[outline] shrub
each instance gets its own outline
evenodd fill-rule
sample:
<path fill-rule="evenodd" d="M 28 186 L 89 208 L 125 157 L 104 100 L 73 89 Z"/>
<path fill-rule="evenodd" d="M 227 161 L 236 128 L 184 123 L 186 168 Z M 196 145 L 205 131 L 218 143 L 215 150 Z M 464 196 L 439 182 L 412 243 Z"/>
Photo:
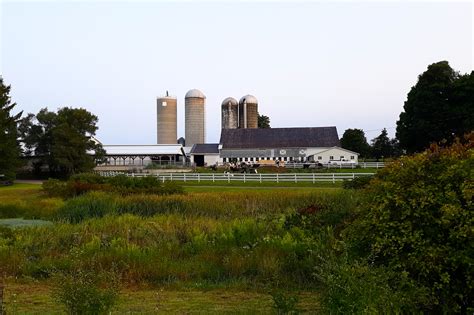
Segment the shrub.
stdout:
<path fill-rule="evenodd" d="M 429 150 L 411 157 L 405 157 L 389 165 L 374 178 L 368 190 L 370 203 L 362 210 L 348 234 L 355 245 L 366 244 L 371 260 L 380 266 L 385 266 L 400 274 L 405 274 L 421 288 L 430 288 L 430 303 L 422 307 L 428 310 L 438 312 L 474 312 L 474 265 L 471 260 L 474 256 L 473 230 L 474 222 L 473 194 L 474 190 L 473 172 L 474 166 L 474 133 L 466 137 L 466 143 L 457 142 L 449 147 L 444 148 L 433 144 Z"/>
<path fill-rule="evenodd" d="M 0 218 L 14 218 L 21 217 L 25 214 L 25 210 L 22 206 L 14 204 L 1 204 L 0 207 Z"/>
<path fill-rule="evenodd" d="M 57 179 L 51 179 L 51 178 L 46 181 L 43 182 L 42 187 L 46 194 L 51 197 L 59 197 L 66 198 L 74 196 L 74 192 L 72 188 L 73 187 L 68 186 L 67 182 L 61 181 Z"/>
<path fill-rule="evenodd" d="M 98 217 L 102 217 L 108 214 L 117 212 L 117 204 L 115 196 L 113 195 L 101 192 L 91 192 L 91 193 L 68 200 L 62 207 L 58 209 L 57 215 L 59 219 L 62 219 L 72 223 L 77 223 L 89 218 Z"/>
<path fill-rule="evenodd" d="M 91 184 L 104 184 L 105 182 L 105 178 L 95 173 L 79 173 L 81 174 L 76 174 L 71 176 L 69 179 L 70 181 L 86 183 Z"/>
<path fill-rule="evenodd" d="M 280 291 L 275 291 L 277 292 L 272 292 L 271 294 L 274 304 L 273 308 L 276 310 L 277 314 L 299 314 L 299 311 L 297 307 L 297 302 L 298 304 L 299 299 L 297 295 L 285 294 L 284 292 Z"/>
<path fill-rule="evenodd" d="M 119 288 L 119 282 L 118 277 L 115 272 L 103 272 L 98 273 L 91 270 L 79 269 L 72 272 L 64 273 L 57 273 L 54 277 L 54 287 L 52 293 L 55 300 L 64 305 L 69 314 L 108 314 L 118 298 Z"/>
<path fill-rule="evenodd" d="M 363 189 L 367 187 L 373 177 L 371 176 L 360 176 L 350 180 L 344 180 L 342 185 L 344 189 Z"/>

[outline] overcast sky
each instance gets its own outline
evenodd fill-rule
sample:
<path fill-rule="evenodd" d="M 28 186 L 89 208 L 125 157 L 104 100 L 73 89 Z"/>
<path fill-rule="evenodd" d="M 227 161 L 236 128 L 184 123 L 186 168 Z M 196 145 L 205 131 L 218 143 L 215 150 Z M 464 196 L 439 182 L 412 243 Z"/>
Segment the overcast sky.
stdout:
<path fill-rule="evenodd" d="M 430 63 L 448 59 L 453 68 L 465 73 L 473 70 L 473 4 L 468 2 L 453 3 L 443 2 L 295 2 L 229 2 L 222 4 L 211 2 L 83 2 L 17 2 L 0 0 L 1 35 L 0 40 L 0 72 L 6 83 L 12 86 L 12 96 L 19 110 L 37 113 L 42 106 L 54 110 L 62 106 L 83 107 L 99 116 L 98 138 L 105 144 L 156 144 L 156 97 L 165 94 L 166 90 L 178 97 L 178 136 L 184 136 L 184 96 L 188 89 L 198 88 L 207 95 L 206 110 L 207 142 L 218 142 L 220 135 L 221 122 L 220 109 L 222 100 L 229 96 L 239 99 L 246 94 L 254 94 L 259 101 L 259 112 L 270 117 L 272 127 L 336 126 L 341 137 L 346 128 L 363 128 L 369 140 L 378 135 L 385 126 L 391 136 L 409 90 Z"/>

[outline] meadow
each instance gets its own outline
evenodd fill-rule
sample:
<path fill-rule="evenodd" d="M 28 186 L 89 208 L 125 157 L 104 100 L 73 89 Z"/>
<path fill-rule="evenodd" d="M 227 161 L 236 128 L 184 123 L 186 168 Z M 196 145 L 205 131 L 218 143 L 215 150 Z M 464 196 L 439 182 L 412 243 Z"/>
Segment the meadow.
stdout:
<path fill-rule="evenodd" d="M 172 182 L 162 183 L 156 179 L 119 176 L 106 178 L 91 174 L 74 175 L 66 182 L 51 180 L 41 186 L 21 185 L 0 188 L 0 273 L 5 290 L 4 306 L 8 313 L 61 313 L 84 314 L 133 313 L 259 313 L 270 314 L 327 313 L 331 314 L 470 313 L 474 312 L 473 243 L 474 208 L 472 201 L 474 186 L 472 173 L 474 138 L 445 147 L 432 145 L 428 151 L 392 162 L 372 178 L 366 177 L 335 185 L 296 187 L 247 185 L 239 186 L 180 185 Z"/>
<path fill-rule="evenodd" d="M 20 312 L 35 312 L 47 308 L 60 312 L 65 310 L 50 295 L 55 275 L 59 273 L 75 273 L 82 270 L 92 270 L 96 275 L 112 271 L 120 280 L 120 301 L 115 307 L 115 311 L 158 311 L 152 307 L 160 300 L 160 310 L 170 310 L 171 304 L 183 311 L 197 312 L 202 311 L 217 312 L 221 311 L 271 313 L 275 311 L 272 292 L 282 291 L 289 296 L 297 296 L 299 311 L 313 312 L 318 309 L 318 284 L 312 275 L 318 246 L 312 243 L 314 230 L 294 222 L 298 211 L 312 206 L 317 208 L 321 226 L 333 226 L 358 203 L 359 199 L 355 193 L 341 190 L 338 186 L 318 188 L 312 187 L 277 188 L 273 187 L 218 187 L 194 186 L 186 187 L 184 193 L 167 195 L 145 194 L 126 195 L 109 192 L 94 191 L 72 198 L 47 197 L 39 185 L 18 184 L 1 189 L 0 224 L 0 266 L 2 274 L 6 276 L 6 308 Z M 145 297 L 153 302 L 141 309 L 136 305 Z M 176 300 L 181 296 L 189 296 L 180 307 Z M 243 297 L 249 303 L 238 303 Z"/>

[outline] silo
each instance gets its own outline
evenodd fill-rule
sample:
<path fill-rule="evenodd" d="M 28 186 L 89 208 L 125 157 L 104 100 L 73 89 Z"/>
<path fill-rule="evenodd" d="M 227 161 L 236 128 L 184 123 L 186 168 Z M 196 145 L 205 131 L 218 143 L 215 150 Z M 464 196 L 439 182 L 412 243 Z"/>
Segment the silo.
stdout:
<path fill-rule="evenodd" d="M 238 118 L 239 113 L 238 110 L 238 104 L 237 100 L 231 97 L 227 97 L 222 103 L 222 129 L 234 129 L 238 128 L 239 119 Z"/>
<path fill-rule="evenodd" d="M 246 95 L 240 99 L 239 106 L 239 128 L 258 128 L 258 102 L 255 96 L 250 95 Z"/>
<path fill-rule="evenodd" d="M 169 96 L 167 92 L 167 95 L 162 97 L 157 97 L 157 144 L 175 144 L 177 140 L 177 101 L 176 97 Z"/>
<path fill-rule="evenodd" d="M 192 89 L 186 93 L 185 98 L 185 142 L 187 147 L 191 147 L 197 143 L 205 143 L 205 101 L 206 97 L 202 92 L 196 89 Z"/>

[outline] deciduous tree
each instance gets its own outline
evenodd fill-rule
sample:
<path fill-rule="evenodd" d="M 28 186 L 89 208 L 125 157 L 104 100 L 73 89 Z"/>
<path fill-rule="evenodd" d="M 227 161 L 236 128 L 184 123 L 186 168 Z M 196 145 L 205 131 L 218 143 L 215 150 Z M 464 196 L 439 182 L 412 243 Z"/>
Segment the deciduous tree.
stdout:
<path fill-rule="evenodd" d="M 344 133 L 340 141 L 342 148 L 353 151 L 359 153 L 361 157 L 367 157 L 370 151 L 370 147 L 368 143 L 363 130 L 361 129 L 347 129 Z"/>
<path fill-rule="evenodd" d="M 402 148 L 411 153 L 421 151 L 428 147 L 430 143 L 445 140 L 450 142 L 456 137 L 474 130 L 474 73 L 467 75 L 461 75 L 450 67 L 446 60 L 429 65 L 426 71 L 418 77 L 418 81 L 415 86 L 411 88 L 398 122 L 396 135 Z"/>
<path fill-rule="evenodd" d="M 40 158 L 43 163 L 47 165 L 52 174 L 58 176 L 68 176 L 75 173 L 91 171 L 95 165 L 95 159 L 100 159 L 95 153 L 103 154 L 103 150 L 101 145 L 94 142 L 92 138 L 97 130 L 97 126 L 98 118 L 83 108 L 73 108 L 66 107 L 59 109 L 57 113 L 49 111 L 47 108 L 41 109 L 37 116 L 30 114 L 21 121 L 21 128 L 24 140 L 28 153 L 31 153 Z"/>

